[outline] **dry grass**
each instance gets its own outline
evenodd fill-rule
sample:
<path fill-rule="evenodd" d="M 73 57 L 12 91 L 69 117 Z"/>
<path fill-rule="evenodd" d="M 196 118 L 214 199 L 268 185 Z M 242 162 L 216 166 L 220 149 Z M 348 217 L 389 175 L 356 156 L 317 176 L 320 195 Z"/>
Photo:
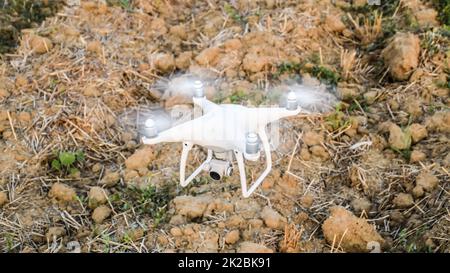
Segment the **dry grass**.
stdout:
<path fill-rule="evenodd" d="M 363 45 L 367 45 L 373 42 L 378 38 L 379 38 L 382 33 L 382 25 L 383 15 L 375 11 L 373 14 L 373 20 L 371 20 L 366 15 L 362 22 L 360 22 L 360 17 L 354 19 L 350 13 L 346 13 L 355 30 L 356 35 Z"/>

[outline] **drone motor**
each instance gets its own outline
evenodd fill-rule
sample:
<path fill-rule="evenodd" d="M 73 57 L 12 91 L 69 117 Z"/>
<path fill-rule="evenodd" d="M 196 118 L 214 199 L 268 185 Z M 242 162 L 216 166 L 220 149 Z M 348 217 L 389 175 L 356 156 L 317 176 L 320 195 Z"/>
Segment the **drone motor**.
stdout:
<path fill-rule="evenodd" d="M 297 96 L 294 91 L 290 91 L 287 96 L 286 109 L 289 110 L 294 111 L 292 110 L 297 110 L 298 106 Z"/>
<path fill-rule="evenodd" d="M 244 155 L 245 159 L 252 161 L 256 161 L 259 159 L 260 155 L 260 144 L 258 136 L 256 133 L 248 133 L 246 137 L 246 142 L 245 151 Z"/>

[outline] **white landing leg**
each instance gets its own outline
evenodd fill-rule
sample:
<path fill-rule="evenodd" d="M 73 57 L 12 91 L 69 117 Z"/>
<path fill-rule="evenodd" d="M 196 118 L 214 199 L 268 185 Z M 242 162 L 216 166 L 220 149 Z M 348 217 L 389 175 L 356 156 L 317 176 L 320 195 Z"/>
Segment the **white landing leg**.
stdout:
<path fill-rule="evenodd" d="M 264 180 L 271 170 L 272 164 L 270 149 L 270 145 L 264 128 L 263 127 L 258 134 L 262 142 L 265 153 L 266 160 L 266 164 L 267 164 L 266 168 L 257 180 L 253 184 L 247 191 L 247 185 L 245 167 L 244 160 L 243 156 L 241 152 L 235 150 L 234 153 L 237 161 L 240 177 L 242 193 L 244 198 L 246 198 L 250 196 L 262 182 Z"/>
<path fill-rule="evenodd" d="M 208 149 L 207 156 L 206 160 L 186 179 L 185 178 L 185 174 L 186 164 L 189 152 L 192 149 L 193 145 L 191 142 L 184 142 L 181 156 L 180 165 L 180 183 L 182 187 L 184 187 L 188 185 L 205 167 L 211 160 L 213 156 L 212 150 Z"/>

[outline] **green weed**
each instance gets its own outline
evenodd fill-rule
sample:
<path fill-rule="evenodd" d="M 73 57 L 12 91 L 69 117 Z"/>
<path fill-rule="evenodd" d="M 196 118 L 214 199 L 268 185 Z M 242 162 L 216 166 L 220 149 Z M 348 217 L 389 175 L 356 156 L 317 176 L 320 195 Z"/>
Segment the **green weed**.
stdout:
<path fill-rule="evenodd" d="M 55 170 L 59 171 L 62 175 L 62 173 L 69 174 L 73 175 L 80 171 L 79 170 L 79 169 L 75 167 L 76 163 L 81 163 L 85 160 L 85 156 L 83 152 L 81 151 L 71 152 L 67 151 L 63 151 L 56 154 L 57 158 L 53 159 L 51 162 L 51 167 Z"/>

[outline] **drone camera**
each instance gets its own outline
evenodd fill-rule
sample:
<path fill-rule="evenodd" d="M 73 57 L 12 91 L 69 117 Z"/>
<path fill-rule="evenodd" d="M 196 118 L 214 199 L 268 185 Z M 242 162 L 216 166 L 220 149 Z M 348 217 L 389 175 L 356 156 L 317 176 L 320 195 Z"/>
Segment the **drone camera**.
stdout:
<path fill-rule="evenodd" d="M 224 160 L 212 159 L 209 164 L 209 173 L 210 177 L 214 180 L 220 180 L 225 176 L 231 176 L 232 174 L 232 167 L 230 162 Z"/>

